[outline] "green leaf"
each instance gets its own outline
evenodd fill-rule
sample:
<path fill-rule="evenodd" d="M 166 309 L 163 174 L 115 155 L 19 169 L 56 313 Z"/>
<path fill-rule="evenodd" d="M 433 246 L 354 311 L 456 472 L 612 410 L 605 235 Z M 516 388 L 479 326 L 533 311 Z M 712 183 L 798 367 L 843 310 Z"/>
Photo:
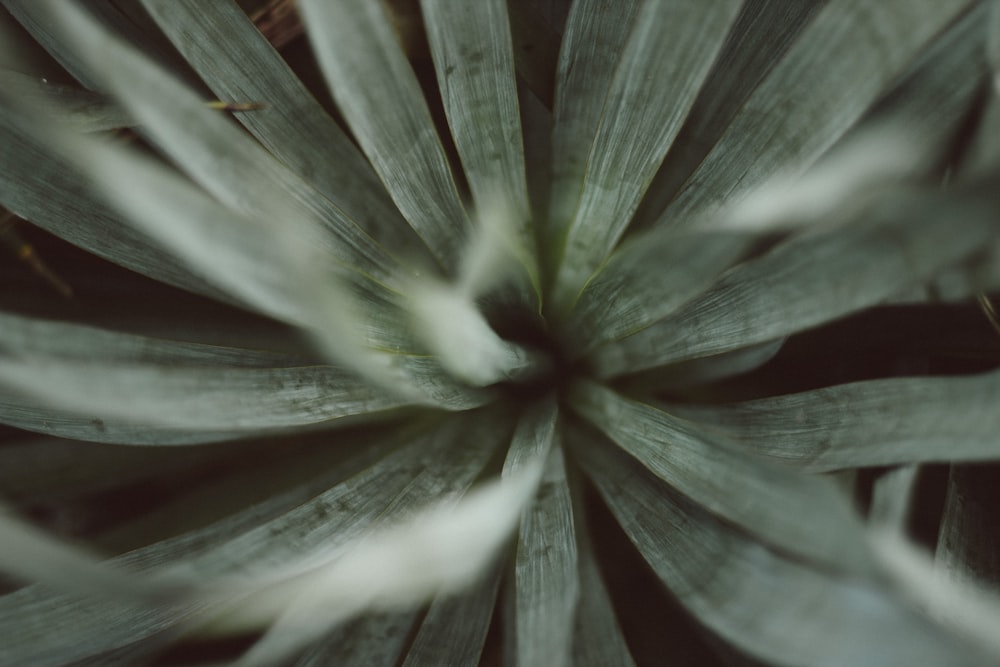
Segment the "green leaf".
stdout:
<path fill-rule="evenodd" d="M 19 216 L 93 254 L 164 282 L 224 301 L 230 301 L 219 289 L 209 285 L 201 278 L 193 275 L 183 263 L 162 250 L 154 241 L 136 230 L 97 196 L 89 178 L 65 163 L 59 150 L 38 133 L 27 131 L 22 114 L 17 114 L 0 93 L 0 162 L 6 166 L 0 173 L 0 203 Z"/>
<path fill-rule="evenodd" d="M 577 383 L 570 394 L 570 405 L 579 417 L 591 423 L 671 487 L 710 512 L 732 523 L 773 548 L 834 570 L 846 570 L 856 574 L 871 570 L 871 558 L 864 541 L 863 525 L 844 496 L 824 479 L 805 476 L 754 458 L 698 424 L 674 417 L 653 407 L 625 399 L 594 383 Z"/>
<path fill-rule="evenodd" d="M 588 161 L 580 198 L 565 238 L 556 276 L 554 298 L 558 308 L 565 310 L 573 301 L 587 279 L 612 249 L 630 220 L 686 115 L 726 36 L 740 5 L 739 0 L 712 0 L 696 4 L 664 0 L 644 4 L 638 11 L 635 26 L 622 53 L 609 89 Z"/>
<path fill-rule="evenodd" d="M 240 661 L 241 666 L 268 665 L 324 634 L 326 630 L 367 609 L 386 610 L 411 608 L 433 597 L 464 591 L 488 573 L 526 506 L 535 494 L 542 474 L 542 460 L 536 458 L 516 473 L 472 490 L 459 501 L 441 501 L 403 521 L 397 518 L 367 535 L 355 548 L 341 555 L 335 548 L 333 556 L 309 561 L 305 570 L 296 565 L 289 568 L 288 577 L 263 590 L 233 612 L 251 621 L 277 619 L 261 640 Z"/>
<path fill-rule="evenodd" d="M 0 0 L 11 14 L 52 57 L 86 88 L 93 89 L 99 88 L 88 67 L 69 42 L 63 39 L 58 27 L 49 20 L 44 9 L 34 0 Z M 149 20 L 143 21 L 127 8 L 131 3 L 124 3 L 124 12 L 121 3 L 85 1 L 79 4 L 84 4 L 89 15 L 108 29 L 120 35 L 133 46 L 142 50 L 158 62 L 171 65 L 175 71 L 186 72 L 183 61 L 172 52 L 168 43 L 148 25 Z"/>
<path fill-rule="evenodd" d="M 363 470 L 352 460 L 318 476 L 301 489 L 269 497 L 264 503 L 192 533 L 143 548 L 112 561 L 122 567 L 142 572 L 172 573 L 199 578 L 215 587 L 225 582 L 240 582 L 243 595 L 292 569 L 328 561 L 349 551 L 377 522 L 410 518 L 418 507 L 444 495 L 464 491 L 481 472 L 505 434 L 501 414 L 481 412 L 449 420 L 443 425 L 429 430 L 391 433 L 381 440 L 363 432 L 356 434 L 371 445 L 362 449 Z M 138 609 L 114 600 L 76 597 L 41 586 L 32 586 L 0 598 L 0 662 L 8 664 L 56 665 L 128 646 L 191 620 L 195 613 L 209 608 L 203 605 Z M 239 611 L 257 623 L 267 609 L 243 601 Z M 393 442 L 404 446 L 392 455 L 382 455 Z M 238 623 L 237 611 L 226 609 L 229 623 Z M 216 604 L 212 615 L 224 611 Z M 53 636 L 52 627 L 61 629 Z"/>
<path fill-rule="evenodd" d="M 908 286 L 925 282 L 941 270 L 971 255 L 997 233 L 996 205 L 986 183 L 951 193 L 891 191 L 861 205 L 860 209 L 836 215 L 849 217 L 849 223 L 829 225 L 795 236 L 758 259 L 742 264 L 723 276 L 716 285 L 668 317 L 630 337 L 597 350 L 589 357 L 599 377 L 608 377 L 720 353 L 773 340 L 878 303 Z"/>
<path fill-rule="evenodd" d="M 504 466 L 504 477 L 513 476 L 533 462 L 546 461 L 541 483 L 533 502 L 521 519 L 514 568 L 514 593 L 512 601 L 513 626 L 507 640 L 506 659 L 512 663 L 556 665 L 568 664 L 574 617 L 579 588 L 572 511 L 562 453 L 556 442 L 557 406 L 550 396 L 522 415 Z"/>
<path fill-rule="evenodd" d="M 587 169 L 587 164 L 619 58 L 628 38 L 639 3 L 635 0 L 625 0 L 613 4 L 589 0 L 579 0 L 572 4 L 560 48 L 555 88 L 554 123 L 552 135 L 551 188 L 548 216 L 539 222 L 543 235 L 546 266 L 555 266 L 562 253 L 561 245 L 577 207 Z"/>
<path fill-rule="evenodd" d="M 355 137 L 399 209 L 448 272 L 455 268 L 469 224 L 419 84 L 403 53 L 382 5 L 362 0 L 331 3 L 305 0 L 299 6 L 319 61 L 327 78 L 331 92 Z"/>
<path fill-rule="evenodd" d="M 127 127 L 134 124 L 131 118 L 106 96 L 76 87 L 51 83 L 45 80 L 0 68 L 0 86 L 6 94 L 32 105 L 44 108 L 61 123 L 81 132 L 96 132 Z"/>
<path fill-rule="evenodd" d="M 403 667 L 434 667 L 447 664 L 470 665 L 479 663 L 494 611 L 500 579 L 500 570 L 488 573 L 473 589 L 453 596 L 438 597 L 431 604 L 402 663 Z"/>
<path fill-rule="evenodd" d="M 421 5 L 444 107 L 476 208 L 481 214 L 499 199 L 514 219 L 513 226 L 527 263 L 524 267 L 536 291 L 540 290 L 531 212 L 525 175 L 525 160 L 507 6 L 502 0 L 483 0 L 473 3 L 456 0 L 422 0 Z"/>
<path fill-rule="evenodd" d="M 271 153 L 340 209 L 343 214 L 390 251 L 412 254 L 425 249 L 395 208 L 367 161 L 256 28 L 234 0 L 207 3 L 190 0 L 144 0 L 143 4 L 190 65 L 195 68 L 222 101 L 263 103 L 264 108 L 234 115 Z"/>
<path fill-rule="evenodd" d="M 556 667 L 570 664 L 575 617 L 579 594 L 579 579 L 572 507 L 562 452 L 558 447 L 550 451 L 540 489 L 533 504 L 523 517 L 519 533 L 515 565 L 514 627 L 509 638 L 508 664 L 525 665 L 552 665 Z"/>
<path fill-rule="evenodd" d="M 757 453 L 813 472 L 858 467 L 930 462 L 992 459 L 1000 456 L 996 434 L 1000 424 L 1000 413 L 994 409 L 1000 397 L 1000 373 L 992 372 L 978 376 L 922 378 L 897 378 L 853 383 L 719 407 L 677 406 L 677 411 L 686 418 L 724 432 Z"/>
<path fill-rule="evenodd" d="M 990 665 L 986 657 L 950 636 L 915 611 L 906 607 L 891 589 L 870 579 L 861 579 L 815 567 L 758 543 L 739 526 L 723 522 L 650 476 L 641 466 L 606 444 L 573 436 L 579 458 L 620 524 L 672 595 L 704 625 L 744 652 L 771 664 L 818 665 L 874 664 L 904 667 L 915 664 Z"/>
<path fill-rule="evenodd" d="M 418 612 L 400 612 L 376 613 L 358 619 L 339 628 L 309 649 L 294 663 L 295 667 L 324 667 L 330 665 L 363 665 L 375 667 L 393 667 L 399 663 L 410 635 L 418 617 Z"/>
<path fill-rule="evenodd" d="M 891 469 L 877 478 L 873 484 L 871 503 L 868 514 L 868 521 L 877 528 L 896 532 L 900 535 L 905 535 L 916 496 L 915 492 L 920 472 L 920 466 L 910 464 Z M 853 470 L 847 474 L 854 474 Z"/>
<path fill-rule="evenodd" d="M 704 385 L 753 371 L 771 361 L 782 349 L 787 339 L 779 339 L 711 356 L 693 359 L 629 376 L 620 386 L 629 393 L 635 394 L 652 395 L 665 391 L 683 394 Z"/>
<path fill-rule="evenodd" d="M 79 172 L 88 172 L 101 191 L 129 216 L 128 221 L 165 245 L 222 290 L 257 310 L 305 329 L 331 358 L 390 392 L 408 397 L 409 401 L 467 407 L 470 396 L 441 371 L 412 356 L 416 344 L 409 335 L 409 316 L 394 303 L 397 297 L 381 284 L 368 282 L 364 303 L 355 303 L 341 279 L 330 271 L 331 256 L 308 240 L 326 234 L 290 212 L 284 218 L 284 234 L 274 229 L 274 221 L 231 211 L 173 172 L 139 154 L 91 140 L 60 133 L 57 129 L 42 124 L 30 129 L 36 136 L 51 135 L 66 160 L 76 163 Z"/>
<path fill-rule="evenodd" d="M 718 142 L 656 224 L 683 224 L 692 222 L 695 213 L 702 218 L 748 193 L 780 170 L 803 170 L 852 126 L 933 37 L 975 3 L 970 0 L 887 0 L 874 5 L 864 0 L 831 0 L 822 7 L 797 37 L 795 42 L 744 104 Z"/>
<path fill-rule="evenodd" d="M 327 366 L 287 368 L 177 367 L 25 358 L 0 361 L 0 411 L 6 423 L 43 433 L 86 440 L 136 445 L 187 444 L 225 440 L 268 432 L 356 423 L 360 420 L 385 420 L 385 412 L 406 405 L 405 401 L 385 394 L 355 375 Z"/>
<path fill-rule="evenodd" d="M 577 519 L 574 523 L 578 554 L 580 593 L 575 622 L 571 664 L 579 667 L 615 665 L 622 667 L 631 667 L 635 665 L 624 637 L 602 577 L 594 550 L 593 537 L 587 523 L 579 469 L 571 477 L 572 506 L 573 514 Z"/>
<path fill-rule="evenodd" d="M 566 324 L 561 326 L 565 336 L 574 347 L 573 353 L 582 355 L 608 342 L 619 340 L 644 329 L 675 311 L 686 302 L 706 290 L 720 274 L 749 249 L 754 239 L 752 235 L 740 232 L 687 232 L 664 228 L 638 237 L 623 244 L 587 282 Z"/>
<path fill-rule="evenodd" d="M 303 240 L 324 249 L 340 264 L 345 264 L 377 279 L 388 280 L 397 263 L 339 209 L 223 115 L 208 108 L 198 96 L 157 65 L 91 20 L 71 4 L 44 0 L 33 8 L 62 30 L 62 37 L 80 53 L 96 76 L 140 124 L 138 128 L 183 169 L 224 204 L 245 214 L 271 218 L 278 235 L 280 220 L 307 220 L 327 230 Z"/>
<path fill-rule="evenodd" d="M 134 363 L 152 366 L 188 366 L 246 368 L 268 368 L 302 366 L 307 360 L 294 355 L 264 350 L 208 344 L 126 333 L 91 326 L 23 316 L 0 311 L 0 349 L 23 356 L 41 356 L 79 361 L 86 360 L 116 363 Z"/>
<path fill-rule="evenodd" d="M 815 223 L 843 206 L 844 202 L 859 201 L 899 182 L 940 179 L 940 166 L 955 158 L 949 153 L 965 140 L 959 134 L 974 112 L 985 78 L 982 56 L 984 37 L 983 23 L 989 6 L 981 2 L 934 41 L 916 60 L 899 82 L 892 86 L 863 118 L 846 132 L 832 147 L 802 173 L 800 164 L 781 171 L 762 186 L 753 190 L 718 218 L 700 220 L 707 226 L 768 229 Z M 985 144 L 979 139 L 969 142 L 974 151 Z"/>
<path fill-rule="evenodd" d="M 4 546 L 0 553 L 0 571 L 12 575 L 24 581 L 40 581 L 55 588 L 80 594 L 112 596 L 148 604 L 166 603 L 174 599 L 181 600 L 188 591 L 181 581 L 172 582 L 146 577 L 140 578 L 101 563 L 94 555 L 78 547 L 65 543 L 30 524 L 9 515 L 0 506 L 0 539 Z"/>
<path fill-rule="evenodd" d="M 652 182 L 629 230 L 648 227 L 672 200 L 687 179 L 713 147 L 748 97 L 786 52 L 798 33 L 828 0 L 752 0 L 744 3 L 727 40 L 703 85 L 684 124 Z"/>

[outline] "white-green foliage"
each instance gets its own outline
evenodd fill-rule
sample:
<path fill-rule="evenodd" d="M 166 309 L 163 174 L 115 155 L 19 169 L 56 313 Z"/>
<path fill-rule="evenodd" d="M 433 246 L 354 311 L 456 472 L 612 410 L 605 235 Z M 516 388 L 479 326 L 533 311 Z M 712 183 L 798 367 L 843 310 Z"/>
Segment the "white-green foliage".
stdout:
<path fill-rule="evenodd" d="M 0 594 L 0 665 L 141 664 L 187 636 L 255 632 L 239 665 L 393 664 L 633 665 L 673 655 L 669 644 L 650 657 L 647 612 L 622 613 L 630 599 L 604 547 L 623 531 L 673 604 L 718 639 L 689 641 L 779 665 L 995 665 L 1000 649 L 987 629 L 1000 607 L 991 594 L 964 595 L 980 577 L 1000 582 L 1000 542 L 957 463 L 1000 460 L 997 345 L 963 378 L 880 370 L 848 384 L 821 379 L 778 396 L 765 370 L 785 344 L 843 318 L 946 285 L 965 303 L 998 287 L 1000 212 L 995 75 L 1000 30 L 987 0 L 554 0 L 298 0 L 296 10 L 316 59 L 276 51 L 248 15 L 237 0 L 0 0 L 0 206 L 57 238 L 145 277 L 137 300 L 117 296 L 122 274 L 96 263 L 56 268 L 108 301 L 19 301 L 0 279 L 0 423 L 0 498 L 14 507 L 0 516 L 0 570 L 21 582 Z M 920 487 L 921 463 L 952 463 L 935 562 L 901 538 Z M 826 472 L 900 465 L 874 485 L 870 522 Z M 15 512 L 57 507 L 40 528 Z M 119 507 L 148 485 L 154 506 Z M 170 299 L 142 304 L 152 279 Z M 214 99 L 249 107 L 230 115 L 205 103 Z M 208 308 L 185 315 L 174 303 Z M 894 336 L 902 351 L 919 340 Z"/>

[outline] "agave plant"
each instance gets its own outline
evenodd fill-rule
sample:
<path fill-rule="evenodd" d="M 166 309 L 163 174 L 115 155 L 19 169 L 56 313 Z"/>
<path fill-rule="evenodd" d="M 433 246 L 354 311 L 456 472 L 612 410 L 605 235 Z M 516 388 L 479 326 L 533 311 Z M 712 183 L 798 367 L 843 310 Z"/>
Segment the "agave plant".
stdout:
<path fill-rule="evenodd" d="M 63 293 L 48 289 L 9 256 L 0 311 L 0 491 L 13 512 L 0 518 L 0 568 L 11 575 L 0 598 L 0 664 L 11 665 L 118 664 L 583 664 L 970 665 L 995 663 L 997 606 L 979 584 L 1000 581 L 988 462 L 1000 457 L 1000 346 L 990 293 L 1000 281 L 997 133 L 990 3 L 973 0 L 575 0 L 460 0 L 258 2 L 5 0 L 0 99 L 0 202 L 9 212 L 5 238 Z"/>

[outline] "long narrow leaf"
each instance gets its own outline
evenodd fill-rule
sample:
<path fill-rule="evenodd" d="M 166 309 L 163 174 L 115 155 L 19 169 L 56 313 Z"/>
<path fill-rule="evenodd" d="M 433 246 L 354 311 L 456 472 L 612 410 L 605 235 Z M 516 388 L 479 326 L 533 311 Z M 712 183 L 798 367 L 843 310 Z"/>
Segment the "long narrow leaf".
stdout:
<path fill-rule="evenodd" d="M 807 477 L 755 459 L 722 440 L 713 437 L 697 425 L 640 403 L 625 399 L 595 384 L 581 383 L 574 387 L 569 400 L 576 414 L 594 425 L 662 480 L 707 510 L 739 526 L 760 541 L 827 567 L 857 572 L 870 570 L 871 560 L 865 545 L 862 524 L 846 499 L 824 479 Z M 786 511 L 790 503 L 797 507 L 795 512 Z"/>
<path fill-rule="evenodd" d="M 712 0 L 696 4 L 666 0 L 644 4 L 638 11 L 635 27 L 622 54 L 609 90 L 588 162 L 580 199 L 564 241 L 555 281 L 555 301 L 565 309 L 590 275 L 613 248 L 631 218 L 688 111 L 724 40 L 741 4 L 739 0 Z M 663 34 L 663 25 L 670 28 L 669 36 Z"/>
<path fill-rule="evenodd" d="M 236 115 L 237 119 L 260 140 L 269 151 L 331 201 L 379 243 L 390 250 L 418 253 L 423 247 L 394 206 L 366 160 L 300 81 L 281 57 L 258 31 L 234 0 L 212 2 L 144 0 L 143 4 L 192 67 L 198 71 L 219 98 L 225 101 L 248 102 L 264 105 L 262 109 Z"/>
<path fill-rule="evenodd" d="M 562 253 L 560 246 L 576 211 L 587 168 L 587 163 L 619 58 L 629 35 L 639 3 L 634 0 L 625 0 L 613 4 L 589 0 L 573 2 L 560 49 L 556 83 L 552 145 L 551 192 L 547 219 L 541 222 L 546 264 L 553 264 Z"/>
<path fill-rule="evenodd" d="M 585 468 L 627 534 L 668 589 L 698 620 L 745 652 L 770 663 L 821 666 L 873 663 L 903 667 L 915 664 L 990 665 L 985 655 L 963 644 L 909 607 L 891 589 L 868 580 L 846 577 L 790 559 L 758 543 L 733 526 L 726 525 L 656 481 L 638 465 L 599 441 L 579 439 L 578 451 Z"/>
<path fill-rule="evenodd" d="M 326 248 L 342 262 L 383 279 L 391 275 L 395 261 L 338 208 L 226 118 L 207 107 L 197 95 L 161 68 L 102 27 L 71 4 L 45 0 L 32 5 L 31 11 L 60 28 L 62 37 L 75 48 L 97 77 L 140 124 L 140 130 L 215 196 L 234 209 L 250 215 L 274 215 L 278 221 L 290 215 L 322 226 L 328 233 L 317 233 L 304 240 Z"/>
<path fill-rule="evenodd" d="M 994 409 L 1000 397 L 1000 373 L 993 372 L 977 376 L 946 378 L 897 378 L 854 383 L 720 407 L 678 407 L 680 414 L 711 429 L 720 429 L 756 452 L 809 471 L 826 471 L 845 468 L 925 462 L 993 459 L 1000 455 L 996 434 L 1000 424 L 1000 413 Z"/>
<path fill-rule="evenodd" d="M 327 77 L 331 91 L 362 149 L 368 157 L 399 209 L 446 269 L 454 270 L 469 224 L 419 84 L 405 57 L 382 5 L 364 0 L 351 0 L 330 3 L 305 0 L 299 5 L 320 63 Z"/>
<path fill-rule="evenodd" d="M 444 0 L 423 0 L 421 5 L 445 109 L 452 132 L 477 209 L 482 211 L 500 197 L 515 220 L 513 224 L 531 282 L 539 289 L 538 267 L 525 172 L 525 162 L 509 22 L 506 3 L 499 0 L 485 0 L 474 3 Z"/>
<path fill-rule="evenodd" d="M 494 610 L 500 579 L 500 571 L 494 571 L 486 575 L 483 580 L 469 591 L 456 595 L 436 598 L 430 606 L 402 663 L 403 667 L 434 667 L 444 664 L 477 664 L 480 660 Z"/>
<path fill-rule="evenodd" d="M 771 177 L 779 169 L 804 169 L 836 141 L 870 107 L 891 80 L 905 68 L 936 34 L 975 3 L 970 0 L 890 0 L 873 5 L 863 0 L 829 0 L 799 34 L 795 43 L 751 96 L 657 224 L 684 223 L 695 211 L 702 215 L 736 199 Z"/>
<path fill-rule="evenodd" d="M 728 351 L 776 339 L 880 302 L 908 285 L 918 284 L 973 254 L 997 232 L 996 202 L 985 182 L 963 192 L 948 193 L 888 192 L 850 213 L 850 224 L 837 225 L 794 237 L 762 257 L 739 266 L 722 277 L 715 286 L 667 318 L 630 337 L 596 350 L 590 358 L 600 377 L 608 377 Z"/>

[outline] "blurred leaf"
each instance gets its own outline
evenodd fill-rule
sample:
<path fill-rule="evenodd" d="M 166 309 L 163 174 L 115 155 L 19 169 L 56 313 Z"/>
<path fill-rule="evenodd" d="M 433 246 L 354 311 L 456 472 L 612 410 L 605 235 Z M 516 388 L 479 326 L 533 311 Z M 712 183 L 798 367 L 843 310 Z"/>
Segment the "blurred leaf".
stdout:
<path fill-rule="evenodd" d="M 132 119 L 107 97 L 84 89 L 52 83 L 13 71 L 0 69 L 0 87 L 6 95 L 17 98 L 32 105 L 44 108 L 60 122 L 78 131 L 85 132 L 97 132 L 128 127 L 133 124 Z"/>
<path fill-rule="evenodd" d="M 971 0 L 886 0 L 875 5 L 863 0 L 829 0 L 800 32 L 795 41 L 749 98 L 657 224 L 685 224 L 695 213 L 703 217 L 742 196 L 780 170 L 803 170 L 850 128 L 933 37 L 975 3 Z"/>
<path fill-rule="evenodd" d="M 145 235 L 137 231 L 94 194 L 90 179 L 63 161 L 61 151 L 51 145 L 39 134 L 26 132 L 23 116 L 16 114 L 0 92 L 0 162 L 10 167 L 0 171 L 0 202 L 19 216 L 84 249 L 106 259 L 164 282 L 226 301 L 221 292 L 190 272 L 180 261 L 166 253 Z"/>
<path fill-rule="evenodd" d="M 951 637 L 915 611 L 906 607 L 888 587 L 870 580 L 847 577 L 808 564 L 758 543 L 738 526 L 721 521 L 653 479 L 638 465 L 602 442 L 578 442 L 574 449 L 618 521 L 669 590 L 700 622 L 743 651 L 765 661 L 781 664 L 833 666 L 872 663 L 902 667 L 917 664 L 980 665 L 991 664 L 982 654 Z"/>
<path fill-rule="evenodd" d="M 78 51 L 128 112 L 140 123 L 139 130 L 176 161 L 178 165 L 226 205 L 242 213 L 271 219 L 277 236 L 283 223 L 298 222 L 299 229 L 286 229 L 284 233 L 293 234 L 312 227 L 316 230 L 309 236 L 296 240 L 315 244 L 329 253 L 332 262 L 354 268 L 377 279 L 389 279 L 397 263 L 337 207 L 221 114 L 208 108 L 198 96 L 154 63 L 88 18 L 73 5 L 45 0 L 33 7 L 55 25 L 61 25 L 62 37 Z"/>
<path fill-rule="evenodd" d="M 986 181 L 972 188 L 945 194 L 914 191 L 891 191 L 861 206 L 860 210 L 836 214 L 849 217 L 846 223 L 830 225 L 793 237 L 759 258 L 741 265 L 724 275 L 712 288 L 666 318 L 628 338 L 597 350 L 589 357 L 599 376 L 608 377 L 724 352 L 772 340 L 876 304 L 905 287 L 925 281 L 944 268 L 971 255 L 997 232 L 997 203 Z"/>
<path fill-rule="evenodd" d="M 496 568 L 469 590 L 455 595 L 438 597 L 433 600 L 402 662 L 402 667 L 434 667 L 447 664 L 470 665 L 479 663 L 494 611 L 500 579 L 500 568 Z"/>
<path fill-rule="evenodd" d="M 143 4 L 192 67 L 196 69 L 221 100 L 261 103 L 264 107 L 251 113 L 237 113 L 234 117 L 295 174 L 311 185 L 381 245 L 394 252 L 419 253 L 423 247 L 394 206 L 366 160 L 295 75 L 279 54 L 271 47 L 233 0 L 211 2 L 144 0 Z"/>
<path fill-rule="evenodd" d="M 135 551 L 111 562 L 133 570 L 177 573 L 217 585 L 224 576 L 228 582 L 243 581 L 247 593 L 279 572 L 327 561 L 348 550 L 379 521 L 404 519 L 430 500 L 466 489 L 481 471 L 504 435 L 502 417 L 495 412 L 449 420 L 444 425 L 421 433 L 391 434 L 402 447 L 395 454 L 385 455 L 385 442 L 372 441 L 374 458 L 361 457 L 367 468 L 360 470 L 351 460 L 307 484 L 305 498 L 302 490 L 273 496 L 263 503 L 200 530 Z M 114 600 L 76 597 L 41 586 L 31 586 L 0 598 L 0 662 L 7 664 L 60 665 L 140 641 L 182 623 L 190 623 L 195 613 L 208 609 L 204 606 L 146 608 L 143 612 Z M 265 610 L 244 606 L 241 611 L 260 615 Z M 317 496 L 324 482 L 329 489 Z"/>
<path fill-rule="evenodd" d="M 649 187 L 632 224 L 632 229 L 647 226 L 655 220 L 715 144 L 751 93 L 780 60 L 803 28 L 829 0 L 749 0 L 744 3 L 730 33 L 694 103 L 690 113 Z"/>

